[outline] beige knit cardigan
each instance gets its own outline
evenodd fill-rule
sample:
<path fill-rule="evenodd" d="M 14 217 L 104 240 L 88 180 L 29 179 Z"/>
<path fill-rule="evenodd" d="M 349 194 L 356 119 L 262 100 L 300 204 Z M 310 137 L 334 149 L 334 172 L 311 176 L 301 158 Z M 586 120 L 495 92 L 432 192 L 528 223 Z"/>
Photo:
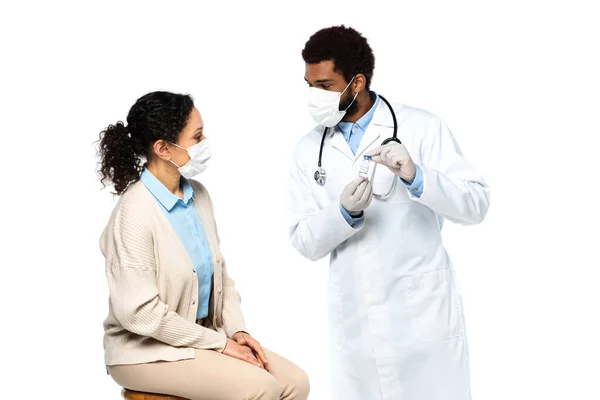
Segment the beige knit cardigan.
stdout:
<path fill-rule="evenodd" d="M 212 202 L 204 186 L 190 179 L 195 194 L 194 203 L 205 229 L 213 256 L 214 272 L 208 319 L 210 329 L 195 322 L 198 304 L 198 276 L 191 260 L 166 216 L 152 195 L 140 181 L 134 183 L 120 198 L 101 237 L 100 246 L 106 261 L 106 272 L 109 290 L 109 312 L 104 324 L 104 345 L 106 365 L 147 363 L 160 360 L 171 361 L 194 358 L 194 349 L 210 349 L 223 352 L 227 338 L 237 332 L 246 330 L 243 316 L 240 307 L 241 300 L 232 280 L 227 273 L 225 263 L 219 249 L 220 242 L 214 218 Z"/>

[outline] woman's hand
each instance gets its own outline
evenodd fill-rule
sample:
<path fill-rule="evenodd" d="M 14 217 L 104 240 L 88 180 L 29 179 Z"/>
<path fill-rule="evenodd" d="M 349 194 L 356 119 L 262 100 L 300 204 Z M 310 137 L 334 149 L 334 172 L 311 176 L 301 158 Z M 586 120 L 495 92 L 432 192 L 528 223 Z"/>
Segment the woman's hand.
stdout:
<path fill-rule="evenodd" d="M 257 358 L 250 347 L 238 344 L 238 342 L 231 339 L 227 339 L 227 343 L 225 348 L 222 353 L 234 358 L 247 362 L 256 366 L 264 369 L 263 363 L 257 359 Z"/>
<path fill-rule="evenodd" d="M 259 342 L 247 333 L 241 331 L 234 334 L 231 338 L 235 341 L 240 345 L 251 349 L 257 357 L 266 370 L 270 370 L 268 367 L 269 363 Z"/>

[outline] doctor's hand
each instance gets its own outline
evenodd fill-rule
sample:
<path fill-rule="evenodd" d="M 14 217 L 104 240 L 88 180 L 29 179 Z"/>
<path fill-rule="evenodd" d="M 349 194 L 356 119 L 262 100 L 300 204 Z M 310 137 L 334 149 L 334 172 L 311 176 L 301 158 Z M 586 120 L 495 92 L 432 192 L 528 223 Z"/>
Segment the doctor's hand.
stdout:
<path fill-rule="evenodd" d="M 383 146 L 380 146 L 364 154 L 372 156 L 372 161 L 386 166 L 396 175 L 408 183 L 412 183 L 416 175 L 416 166 L 409 154 L 405 146 L 396 142 L 391 142 Z"/>
<path fill-rule="evenodd" d="M 231 357 L 247 362 L 256 366 L 264 369 L 263 365 L 255 355 L 250 347 L 241 345 L 233 339 L 227 339 L 227 343 L 225 348 L 222 353 Z"/>
<path fill-rule="evenodd" d="M 348 184 L 343 191 L 340 198 L 341 205 L 351 216 L 356 217 L 370 205 L 373 196 L 372 187 L 372 183 L 362 177 L 356 179 Z"/>

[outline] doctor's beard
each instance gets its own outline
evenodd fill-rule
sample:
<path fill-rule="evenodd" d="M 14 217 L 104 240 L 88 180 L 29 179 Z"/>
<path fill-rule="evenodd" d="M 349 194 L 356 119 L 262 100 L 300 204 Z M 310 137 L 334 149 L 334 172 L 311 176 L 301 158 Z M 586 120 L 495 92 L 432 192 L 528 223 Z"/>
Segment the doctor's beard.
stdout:
<path fill-rule="evenodd" d="M 355 115 L 359 111 L 358 95 L 356 99 L 352 104 L 352 101 L 355 95 L 350 91 L 348 91 L 343 95 L 344 97 L 340 103 L 339 110 L 343 110 L 350 106 L 347 110 L 342 120 L 344 120 L 348 117 Z"/>

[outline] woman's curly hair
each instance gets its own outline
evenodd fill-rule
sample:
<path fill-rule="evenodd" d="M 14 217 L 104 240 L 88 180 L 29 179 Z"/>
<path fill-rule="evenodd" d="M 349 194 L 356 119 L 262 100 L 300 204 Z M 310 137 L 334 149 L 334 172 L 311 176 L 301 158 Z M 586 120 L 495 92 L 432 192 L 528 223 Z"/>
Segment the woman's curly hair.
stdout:
<path fill-rule="evenodd" d="M 147 94 L 137 100 L 128 113 L 126 126 L 120 121 L 113 125 L 110 125 L 100 133 L 99 147 L 100 163 L 99 173 L 104 187 L 108 181 L 114 186 L 115 193 L 120 195 L 133 183 L 139 180 L 144 161 L 152 157 L 151 149 L 156 141 L 163 140 L 175 143 L 179 134 L 186 125 L 194 105 L 192 96 L 161 91 L 155 91 Z"/>

